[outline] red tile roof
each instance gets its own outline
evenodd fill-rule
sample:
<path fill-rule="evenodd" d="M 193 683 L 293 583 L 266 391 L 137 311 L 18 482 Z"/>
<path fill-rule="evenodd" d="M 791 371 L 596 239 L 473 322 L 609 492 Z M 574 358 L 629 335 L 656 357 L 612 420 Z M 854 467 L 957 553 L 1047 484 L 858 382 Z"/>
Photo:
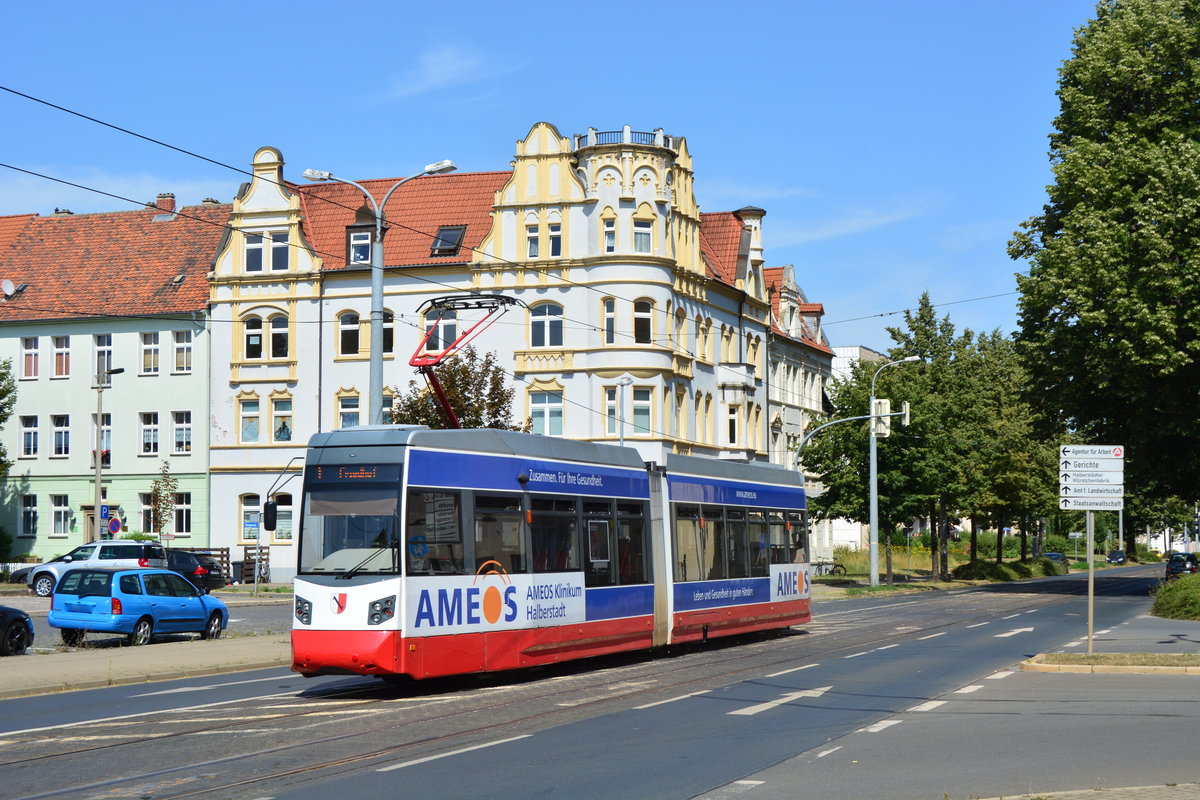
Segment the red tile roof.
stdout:
<path fill-rule="evenodd" d="M 737 259 L 744 225 L 735 212 L 709 212 L 701 214 L 700 242 L 701 250 L 708 264 L 710 276 L 732 286 L 736 284 Z"/>
<path fill-rule="evenodd" d="M 408 181 L 391 195 L 383 214 L 390 227 L 384 238 L 384 266 L 429 265 L 470 262 L 474 256 L 473 250 L 491 230 L 495 193 L 511 178 L 511 172 L 479 172 L 428 176 Z M 367 202 L 362 193 L 352 186 L 333 182 L 295 186 L 301 195 L 301 209 L 304 216 L 304 233 L 310 245 L 323 260 L 325 270 L 345 269 L 347 253 L 346 228 L 355 223 L 356 211 Z M 434 257 L 430 252 L 438 228 L 451 225 L 467 225 L 461 248 L 456 255 Z M 395 183 L 395 179 L 359 181 L 379 202 Z"/>
<path fill-rule="evenodd" d="M 784 272 L 783 266 L 775 268 L 764 268 L 763 273 L 766 284 L 770 290 L 772 308 L 771 331 L 781 337 L 794 338 L 779 327 L 777 323 L 780 317 L 781 285 Z M 805 320 L 801 316 L 799 341 L 803 344 L 829 354 L 833 354 L 832 350 L 824 340 L 818 338 Z M 796 303 L 798 312 L 803 315 L 823 316 L 824 312 L 823 304 L 815 303 Z"/>
<path fill-rule="evenodd" d="M 22 215 L 0 216 L 0 252 L 14 241 L 29 220 L 37 216 L 36 214 L 24 214 Z"/>
<path fill-rule="evenodd" d="M 28 287 L 8 300 L 0 300 L 0 323 L 29 320 L 75 319 L 99 316 L 145 316 L 205 310 L 209 296 L 207 277 L 230 215 L 231 205 L 211 204 L 181 208 L 170 219 L 155 222 L 156 209 L 123 212 L 37 217 L 30 219 L 8 248 L 0 252 L 0 277 Z M 178 284 L 173 279 L 179 275 L 185 276 Z"/>

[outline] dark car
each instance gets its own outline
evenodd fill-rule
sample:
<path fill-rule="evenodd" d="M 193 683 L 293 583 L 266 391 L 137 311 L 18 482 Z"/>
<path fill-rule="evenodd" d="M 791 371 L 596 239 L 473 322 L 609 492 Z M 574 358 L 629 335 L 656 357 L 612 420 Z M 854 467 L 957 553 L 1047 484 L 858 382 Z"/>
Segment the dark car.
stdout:
<path fill-rule="evenodd" d="M 1065 568 L 1069 568 L 1069 561 L 1064 554 L 1055 552 L 1043 552 L 1041 557 L 1052 561 L 1057 564 L 1061 565 Z"/>
<path fill-rule="evenodd" d="M 22 567 L 12 571 L 9 575 L 8 582 L 18 584 L 26 584 L 28 581 L 28 576 L 33 567 L 29 566 L 27 567 Z"/>
<path fill-rule="evenodd" d="M 17 655 L 23 654 L 34 641 L 34 631 L 31 619 L 27 613 L 15 608 L 0 605 L 0 656 Z"/>
<path fill-rule="evenodd" d="M 1184 575 L 1194 574 L 1200 572 L 1200 560 L 1195 553 L 1173 553 L 1167 561 L 1165 574 L 1166 580 L 1171 580 Z"/>
<path fill-rule="evenodd" d="M 167 553 L 168 569 L 180 574 L 200 590 L 206 592 L 225 587 L 228 582 L 221 569 L 220 563 L 211 556 L 193 553 L 182 550 L 168 549 Z"/>
<path fill-rule="evenodd" d="M 1113 550 L 1107 553 L 1107 563 L 1114 564 L 1125 564 L 1127 560 L 1126 557 L 1126 553 L 1122 550 Z"/>

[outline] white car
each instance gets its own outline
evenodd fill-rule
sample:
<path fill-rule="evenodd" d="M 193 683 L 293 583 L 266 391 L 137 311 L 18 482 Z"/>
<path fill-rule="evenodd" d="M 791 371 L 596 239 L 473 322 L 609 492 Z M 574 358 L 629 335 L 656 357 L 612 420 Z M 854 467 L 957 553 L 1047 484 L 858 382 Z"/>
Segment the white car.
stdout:
<path fill-rule="evenodd" d="M 167 568 L 168 564 L 164 548 L 158 542 L 122 541 L 101 541 L 82 545 L 52 561 L 35 566 L 29 571 L 26 582 L 36 596 L 49 597 L 62 576 L 69 568 L 85 566 L 138 567 Z"/>

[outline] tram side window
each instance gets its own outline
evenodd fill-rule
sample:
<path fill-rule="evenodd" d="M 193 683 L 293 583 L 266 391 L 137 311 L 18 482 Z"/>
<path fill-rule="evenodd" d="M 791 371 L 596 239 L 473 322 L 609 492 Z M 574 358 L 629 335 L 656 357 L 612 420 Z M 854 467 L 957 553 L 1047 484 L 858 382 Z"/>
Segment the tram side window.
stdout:
<path fill-rule="evenodd" d="M 645 534 L 645 505 L 637 503 L 623 503 L 617 502 L 617 555 L 619 583 L 623 585 L 649 583 L 647 565 Z"/>
<path fill-rule="evenodd" d="M 800 512 L 788 512 L 787 516 L 794 550 L 793 563 L 808 562 L 808 537 L 807 514 Z"/>
<path fill-rule="evenodd" d="M 748 537 L 749 541 L 750 577 L 766 577 L 769 573 L 769 555 L 766 516 L 762 511 L 749 511 L 748 516 Z"/>
<path fill-rule="evenodd" d="M 616 583 L 616 575 L 612 565 L 613 514 L 611 501 L 585 501 L 583 505 L 584 515 L 584 529 L 587 560 L 585 567 L 585 586 L 611 586 Z"/>
<path fill-rule="evenodd" d="M 726 536 L 727 573 L 729 578 L 743 578 L 749 576 L 748 557 L 748 544 L 746 518 L 746 512 L 740 509 L 727 509 Z"/>
<path fill-rule="evenodd" d="M 703 507 L 700 520 L 702 533 L 707 533 L 709 545 L 704 553 L 706 557 L 704 577 L 710 580 L 729 578 L 726 562 L 726 553 L 730 548 L 728 533 L 722 513 L 722 507 Z"/>
<path fill-rule="evenodd" d="M 463 540 L 460 522 L 460 495 L 456 492 L 436 492 L 410 489 L 407 496 L 405 536 L 407 567 L 407 574 L 464 574 Z"/>
<path fill-rule="evenodd" d="M 701 570 L 703 546 L 700 524 L 699 506 L 677 506 L 675 511 L 674 562 L 674 579 L 680 582 L 701 580 L 702 576 Z"/>
<path fill-rule="evenodd" d="M 575 500 L 533 498 L 532 503 L 532 523 L 531 528 L 532 550 L 532 566 L 534 572 L 559 572 L 579 570 L 579 553 L 577 532 L 577 505 Z"/>
<path fill-rule="evenodd" d="M 768 532 L 769 564 L 781 564 L 792 563 L 790 538 L 788 533 L 786 520 L 783 512 L 768 512 L 767 518 Z"/>
<path fill-rule="evenodd" d="M 477 494 L 475 498 L 474 532 L 476 570 L 489 562 L 498 563 L 503 570 L 510 573 L 526 572 L 528 567 L 524 545 L 521 504 L 519 496 Z"/>

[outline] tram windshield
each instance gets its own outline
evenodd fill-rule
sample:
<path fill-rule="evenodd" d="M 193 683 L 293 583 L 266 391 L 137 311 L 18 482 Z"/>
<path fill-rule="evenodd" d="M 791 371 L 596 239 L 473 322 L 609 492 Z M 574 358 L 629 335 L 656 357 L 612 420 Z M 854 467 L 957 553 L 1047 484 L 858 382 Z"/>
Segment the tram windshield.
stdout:
<path fill-rule="evenodd" d="M 393 486 L 363 485 L 315 488 L 306 492 L 302 519 L 299 573 L 322 573 L 349 576 L 356 574 L 396 574 L 400 572 L 400 546 L 397 490 Z"/>

